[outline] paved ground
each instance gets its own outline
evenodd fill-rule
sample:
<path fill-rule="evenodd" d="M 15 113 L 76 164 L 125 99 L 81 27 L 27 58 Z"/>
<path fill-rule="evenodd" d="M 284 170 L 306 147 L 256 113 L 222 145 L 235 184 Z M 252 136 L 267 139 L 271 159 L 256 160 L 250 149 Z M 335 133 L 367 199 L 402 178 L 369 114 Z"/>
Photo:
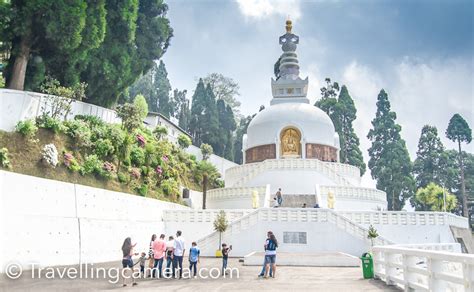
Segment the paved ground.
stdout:
<path fill-rule="evenodd" d="M 158 290 L 167 291 L 352 291 L 399 291 L 393 288 L 385 286 L 383 282 L 374 280 L 363 280 L 360 268 L 290 267 L 278 267 L 276 278 L 264 279 L 256 278 L 260 268 L 253 266 L 244 266 L 236 259 L 229 259 L 229 266 L 239 270 L 239 279 L 235 273 L 233 278 L 205 279 L 201 278 L 181 279 L 139 279 L 137 286 L 123 288 L 121 282 L 114 284 L 108 283 L 108 279 L 32 279 L 32 272 L 24 272 L 20 278 L 16 280 L 7 279 L 5 275 L 1 275 L 0 286 L 0 291 L 102 291 L 106 290 L 127 291 L 154 291 Z M 221 260 L 213 258 L 202 258 L 200 267 L 210 269 L 214 267 L 220 268 Z M 111 263 L 93 267 L 116 268 L 118 263 Z M 210 275 L 207 271 L 203 271 L 203 276 Z"/>

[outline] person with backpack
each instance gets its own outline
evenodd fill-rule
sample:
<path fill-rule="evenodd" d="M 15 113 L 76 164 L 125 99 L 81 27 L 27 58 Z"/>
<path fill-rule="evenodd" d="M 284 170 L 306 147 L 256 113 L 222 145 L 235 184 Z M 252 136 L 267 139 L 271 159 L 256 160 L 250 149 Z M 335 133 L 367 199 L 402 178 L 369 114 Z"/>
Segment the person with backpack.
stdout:
<path fill-rule="evenodd" d="M 266 265 L 265 270 L 265 278 L 268 278 L 268 274 L 271 266 L 272 273 L 271 277 L 275 278 L 276 272 L 276 250 L 278 246 L 278 243 L 276 238 L 272 231 L 268 231 L 267 234 L 267 239 L 264 246 L 265 252 L 265 261 Z"/>

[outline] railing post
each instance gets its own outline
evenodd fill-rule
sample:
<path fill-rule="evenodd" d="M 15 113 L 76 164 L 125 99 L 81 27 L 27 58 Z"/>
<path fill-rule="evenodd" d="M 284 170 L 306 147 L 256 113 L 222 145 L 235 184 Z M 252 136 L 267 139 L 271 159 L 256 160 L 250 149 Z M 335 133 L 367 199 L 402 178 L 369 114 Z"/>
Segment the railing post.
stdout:
<path fill-rule="evenodd" d="M 416 267 L 417 259 L 416 257 L 408 255 L 403 255 L 403 277 L 404 281 L 405 291 L 412 291 L 414 290 L 410 288 L 410 284 L 412 283 L 416 283 L 416 275 L 412 273 L 409 271 L 411 267 Z"/>
<path fill-rule="evenodd" d="M 397 284 L 391 279 L 396 277 L 397 269 L 393 266 L 389 264 L 394 263 L 396 262 L 396 254 L 392 253 L 385 253 L 385 265 L 386 281 L 387 285 L 393 285 Z"/>
<path fill-rule="evenodd" d="M 429 291 L 437 292 L 441 292 L 446 291 L 446 284 L 443 280 L 437 279 L 436 274 L 442 272 L 442 261 L 437 259 L 431 258 L 427 258 L 427 267 L 429 275 L 428 278 L 428 287 Z"/>

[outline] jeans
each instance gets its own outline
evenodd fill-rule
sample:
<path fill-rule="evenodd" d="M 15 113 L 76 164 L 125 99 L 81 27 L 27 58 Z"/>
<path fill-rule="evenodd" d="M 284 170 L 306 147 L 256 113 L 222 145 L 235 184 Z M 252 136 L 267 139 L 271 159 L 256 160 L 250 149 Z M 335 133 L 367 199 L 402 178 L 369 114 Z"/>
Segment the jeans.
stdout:
<path fill-rule="evenodd" d="M 193 275 L 196 276 L 197 272 L 197 261 L 195 262 L 190 261 L 190 267 L 189 267 L 191 274 L 193 271 L 194 268 L 194 272 Z"/>
<path fill-rule="evenodd" d="M 281 207 L 283 199 L 281 198 L 283 197 L 277 197 L 277 201 L 280 207 Z"/>
<path fill-rule="evenodd" d="M 227 269 L 228 258 L 224 257 L 226 258 L 223 257 L 222 273 L 223 275 L 225 272 L 226 267 Z"/>
<path fill-rule="evenodd" d="M 183 265 L 182 267 L 183 261 L 183 256 L 178 256 L 174 255 L 173 264 L 173 278 L 175 275 L 175 270 L 178 269 L 179 269 L 179 277 L 180 279 L 182 276 L 182 271 Z M 179 265 L 179 268 L 178 267 Z"/>
<path fill-rule="evenodd" d="M 166 275 L 169 275 L 173 273 L 171 269 L 173 268 L 173 258 L 171 256 L 167 256 L 166 261 Z"/>
<path fill-rule="evenodd" d="M 153 274 L 153 278 L 157 277 L 156 276 L 156 270 L 158 266 L 158 274 L 160 279 L 162 276 L 162 270 L 163 262 L 164 258 L 159 258 L 161 259 L 154 259 Z"/>
<path fill-rule="evenodd" d="M 264 260 L 262 270 L 260 274 L 258 275 L 262 277 L 265 275 L 265 269 L 267 262 L 264 257 Z M 270 264 L 269 272 L 269 276 L 272 277 L 273 271 L 272 272 L 272 267 Z"/>

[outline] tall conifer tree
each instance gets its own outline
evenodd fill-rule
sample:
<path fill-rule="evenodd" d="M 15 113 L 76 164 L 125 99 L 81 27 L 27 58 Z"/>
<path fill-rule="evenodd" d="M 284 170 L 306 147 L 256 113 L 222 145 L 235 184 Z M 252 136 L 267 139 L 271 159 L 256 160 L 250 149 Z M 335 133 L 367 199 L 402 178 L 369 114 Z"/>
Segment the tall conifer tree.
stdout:
<path fill-rule="evenodd" d="M 400 136 L 401 126 L 396 123 L 396 113 L 391 111 L 387 93 L 382 89 L 378 95 L 376 116 L 372 121 L 373 128 L 368 132 L 368 137 L 372 144 L 368 151 L 370 158 L 368 165 L 371 171 L 371 175 L 377 182 L 377 188 L 386 192 L 389 210 L 402 210 L 406 200 L 413 196 L 415 184 L 412 174 L 412 165 L 405 142 Z"/>

